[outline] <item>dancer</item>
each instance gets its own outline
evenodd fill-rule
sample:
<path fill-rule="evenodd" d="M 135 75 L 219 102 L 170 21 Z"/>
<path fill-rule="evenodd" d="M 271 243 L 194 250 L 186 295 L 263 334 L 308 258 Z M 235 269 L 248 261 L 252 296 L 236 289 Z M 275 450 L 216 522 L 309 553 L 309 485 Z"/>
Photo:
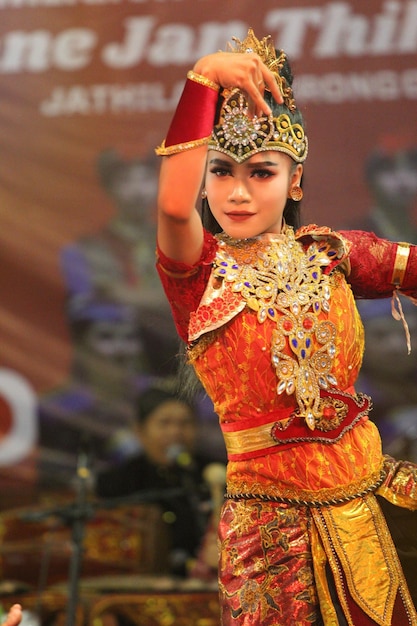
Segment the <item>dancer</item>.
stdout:
<path fill-rule="evenodd" d="M 299 202 L 302 197 L 302 173 L 309 146 L 303 120 L 294 98 L 291 73 L 285 53 L 276 49 L 268 36 L 259 41 L 251 29 L 243 42 L 236 39 L 228 52 L 220 52 L 200 58 L 188 75 L 184 91 L 164 142 L 157 151 L 162 157 L 158 202 L 158 271 L 171 306 L 178 332 L 187 345 L 188 359 L 214 403 L 228 452 L 227 491 L 219 525 L 220 557 L 219 574 L 222 626 L 319 625 L 401 626 L 417 623 L 417 616 L 394 544 L 376 496 L 411 513 L 417 508 L 417 467 L 383 456 L 378 430 L 369 417 L 371 399 L 354 391 L 364 348 L 363 327 L 353 299 L 392 297 L 400 308 L 399 294 L 417 296 L 417 249 L 411 245 L 386 242 L 371 233 L 356 231 L 335 232 L 327 226 L 299 226 Z M 203 219 L 195 208 L 203 181 Z"/>

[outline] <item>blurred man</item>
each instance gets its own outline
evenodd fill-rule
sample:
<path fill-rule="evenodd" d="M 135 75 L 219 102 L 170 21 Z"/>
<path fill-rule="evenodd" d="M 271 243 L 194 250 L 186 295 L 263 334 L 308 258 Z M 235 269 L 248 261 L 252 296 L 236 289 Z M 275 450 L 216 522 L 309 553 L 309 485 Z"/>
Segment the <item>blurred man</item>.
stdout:
<path fill-rule="evenodd" d="M 139 453 L 99 475 L 96 484 L 96 492 L 99 497 L 110 498 L 126 496 L 137 494 L 139 503 L 142 495 L 161 506 L 163 519 L 168 526 L 172 549 L 170 557 L 171 573 L 178 575 L 186 575 L 200 545 L 205 532 L 210 508 L 210 495 L 203 479 L 203 471 L 210 461 L 195 453 L 195 445 L 198 425 L 194 407 L 174 393 L 152 386 L 140 396 L 137 407 L 137 419 L 136 432 L 142 449 Z"/>

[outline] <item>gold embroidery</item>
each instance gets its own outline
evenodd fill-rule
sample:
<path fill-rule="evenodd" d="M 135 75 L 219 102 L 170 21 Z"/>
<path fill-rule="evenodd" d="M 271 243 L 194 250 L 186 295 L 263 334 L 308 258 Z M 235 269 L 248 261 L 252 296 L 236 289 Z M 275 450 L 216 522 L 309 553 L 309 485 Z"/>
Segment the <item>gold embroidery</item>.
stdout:
<path fill-rule="evenodd" d="M 317 429 L 323 432 L 327 432 L 336 429 L 342 422 L 348 412 L 348 407 L 346 403 L 339 399 L 333 398 L 322 398 L 320 405 L 321 407 L 321 416 L 316 419 L 316 423 L 315 425 Z"/>
<path fill-rule="evenodd" d="M 294 611 L 302 623 L 316 622 L 316 613 L 317 601 L 309 545 L 309 512 L 304 509 L 296 509 L 292 507 L 277 507 L 266 502 L 260 506 L 228 502 L 223 513 L 229 521 L 227 533 L 220 533 L 221 546 L 219 590 L 221 604 L 226 603 L 224 615 L 225 620 L 242 624 L 247 621 L 262 624 L 290 624 Z M 284 589 L 283 581 L 290 581 L 290 591 Z M 288 592 L 291 596 L 291 602 L 287 601 Z M 292 532 L 297 527 L 297 533 Z"/>
<path fill-rule="evenodd" d="M 305 252 L 295 238 L 292 228 L 286 227 L 284 236 L 268 239 L 234 240 L 225 235 L 219 235 L 219 249 L 215 261 L 214 276 L 232 284 L 232 292 L 240 294 L 249 308 L 255 312 L 259 323 L 270 320 L 276 323 L 272 338 L 271 360 L 278 379 L 277 394 L 295 395 L 300 412 L 310 429 L 315 429 L 315 420 L 322 416 L 320 404 L 320 389 L 330 389 L 337 386 L 337 380 L 332 371 L 336 351 L 335 346 L 336 326 L 328 320 L 319 321 L 319 313 L 329 313 L 332 279 L 322 272 L 322 267 L 328 266 L 337 255 L 335 248 L 327 241 L 313 241 Z"/>

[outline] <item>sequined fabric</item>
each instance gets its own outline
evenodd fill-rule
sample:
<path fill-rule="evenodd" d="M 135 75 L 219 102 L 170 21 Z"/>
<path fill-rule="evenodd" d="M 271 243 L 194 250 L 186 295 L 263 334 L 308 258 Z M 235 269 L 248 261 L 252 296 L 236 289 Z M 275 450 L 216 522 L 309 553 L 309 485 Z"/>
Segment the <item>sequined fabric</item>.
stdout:
<path fill-rule="evenodd" d="M 279 412 L 290 415 L 297 410 L 306 418 L 309 412 L 322 424 L 319 401 L 326 386 L 352 395 L 361 364 L 364 345 L 363 329 L 353 297 L 388 297 L 392 295 L 391 279 L 397 246 L 360 232 L 332 233 L 331 229 L 312 226 L 298 230 L 295 240 L 285 233 L 283 247 L 292 242 L 291 271 L 286 276 L 285 257 L 279 254 L 280 242 L 263 237 L 252 246 L 227 241 L 223 244 L 206 234 L 205 249 L 200 262 L 194 268 L 182 267 L 182 278 L 170 277 L 166 271 L 175 272 L 176 265 L 161 257 L 161 276 L 183 338 L 190 329 L 190 360 L 214 404 L 221 426 L 233 431 L 265 424 L 265 416 Z M 318 624 L 337 626 L 333 599 L 326 581 L 326 567 L 332 562 L 332 572 L 349 588 L 344 601 L 341 587 L 338 592 L 349 626 L 360 624 L 391 626 L 396 616 L 402 616 L 398 624 L 417 624 L 417 617 L 400 573 L 391 585 L 387 567 L 382 610 L 377 592 L 378 579 L 349 567 L 358 557 L 346 533 L 340 542 L 336 537 L 351 514 L 355 519 L 361 542 L 361 559 L 384 564 L 393 544 L 383 527 L 376 502 L 363 509 L 368 494 L 376 490 L 392 502 L 411 508 L 417 497 L 415 467 L 395 466 L 383 459 L 379 434 L 374 424 L 365 415 L 338 439 L 321 442 L 310 427 L 310 436 L 297 445 L 273 449 L 262 455 L 228 462 L 227 491 L 238 499 L 226 502 L 219 530 L 223 548 L 220 574 L 223 608 L 223 625 Z M 417 272 L 416 249 L 412 246 L 402 288 L 405 294 L 416 297 Z M 321 502 L 333 503 L 328 512 L 346 512 L 338 518 L 314 517 L 312 511 L 326 511 Z M 248 254 L 248 266 L 256 254 L 255 275 L 247 266 L 240 272 Z M 324 343 L 311 329 L 328 329 Z M 274 258 L 272 273 L 260 263 L 264 259 L 267 264 Z M 301 389 L 308 379 L 313 381 L 310 389 Z M 294 275 L 296 265 L 303 267 L 300 275 Z M 268 500 L 287 498 L 287 503 Z M 364 513 L 355 517 L 355 510 Z"/>
<path fill-rule="evenodd" d="M 209 285 L 197 310 L 190 318 L 189 338 L 192 342 L 204 333 L 223 325 L 246 307 L 255 312 L 258 324 L 273 322 L 269 346 L 272 364 L 277 380 L 277 394 L 295 395 L 299 413 L 305 420 L 310 429 L 314 429 L 316 418 L 322 417 L 320 391 L 339 386 L 334 369 L 336 326 L 329 317 L 331 292 L 337 281 L 336 276 L 332 279 L 325 270 L 340 263 L 346 254 L 341 241 L 312 241 L 305 249 L 295 238 L 293 230 L 287 227 L 283 234 L 242 241 L 219 236 L 219 246 L 213 267 L 213 281 Z"/>

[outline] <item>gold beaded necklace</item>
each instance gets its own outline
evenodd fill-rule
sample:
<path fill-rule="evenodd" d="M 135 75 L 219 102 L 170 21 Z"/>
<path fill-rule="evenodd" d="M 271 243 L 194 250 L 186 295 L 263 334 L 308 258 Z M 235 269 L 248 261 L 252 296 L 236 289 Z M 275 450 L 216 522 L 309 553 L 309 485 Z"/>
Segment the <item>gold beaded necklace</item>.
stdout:
<path fill-rule="evenodd" d="M 230 283 L 233 292 L 240 293 L 249 308 L 257 313 L 258 322 L 262 324 L 267 320 L 275 321 L 276 327 L 272 332 L 271 359 L 278 381 L 277 394 L 294 394 L 300 411 L 310 429 L 315 429 L 315 419 L 321 417 L 320 402 L 320 389 L 327 389 L 337 386 L 337 381 L 332 371 L 335 354 L 336 327 L 331 321 L 318 319 L 321 312 L 328 313 L 330 309 L 330 278 L 321 269 L 330 264 L 338 252 L 326 241 L 313 241 L 305 251 L 295 238 L 293 228 L 285 227 L 283 234 L 244 240 L 235 240 L 224 234 L 218 235 L 219 247 L 214 266 L 214 276 Z"/>

